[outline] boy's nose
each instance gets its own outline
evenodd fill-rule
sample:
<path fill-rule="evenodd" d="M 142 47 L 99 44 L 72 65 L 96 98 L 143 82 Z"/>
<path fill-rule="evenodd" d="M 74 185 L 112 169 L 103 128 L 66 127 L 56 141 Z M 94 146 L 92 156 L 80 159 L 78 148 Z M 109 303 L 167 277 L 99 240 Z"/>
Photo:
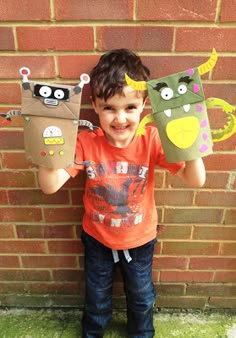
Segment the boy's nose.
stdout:
<path fill-rule="evenodd" d="M 126 121 L 126 116 L 125 112 L 122 111 L 118 113 L 116 117 L 116 121 L 121 124 L 121 123 L 125 123 Z"/>

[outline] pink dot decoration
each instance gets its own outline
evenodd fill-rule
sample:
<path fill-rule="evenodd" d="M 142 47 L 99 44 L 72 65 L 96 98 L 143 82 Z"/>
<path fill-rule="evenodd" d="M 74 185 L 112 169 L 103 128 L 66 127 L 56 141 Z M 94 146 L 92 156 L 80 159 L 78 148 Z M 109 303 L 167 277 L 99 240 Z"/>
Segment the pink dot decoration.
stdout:
<path fill-rule="evenodd" d="M 193 84 L 193 89 L 194 93 L 198 93 L 200 90 L 200 88 L 198 84 Z"/>
<path fill-rule="evenodd" d="M 194 69 L 190 69 L 185 72 L 189 75 L 193 75 L 194 73 Z"/>
<path fill-rule="evenodd" d="M 207 151 L 208 150 L 208 146 L 206 144 L 202 144 L 199 150 L 201 153 L 202 151 L 202 153 Z"/>
<path fill-rule="evenodd" d="M 202 120 L 200 125 L 201 125 L 202 128 L 206 127 L 208 124 L 207 120 L 205 119 L 206 120 Z"/>
<path fill-rule="evenodd" d="M 198 112 L 201 112 L 203 110 L 203 106 L 199 104 L 197 104 L 196 108 Z"/>
<path fill-rule="evenodd" d="M 203 133 L 202 138 L 205 140 L 207 140 L 209 136 L 207 133 Z"/>

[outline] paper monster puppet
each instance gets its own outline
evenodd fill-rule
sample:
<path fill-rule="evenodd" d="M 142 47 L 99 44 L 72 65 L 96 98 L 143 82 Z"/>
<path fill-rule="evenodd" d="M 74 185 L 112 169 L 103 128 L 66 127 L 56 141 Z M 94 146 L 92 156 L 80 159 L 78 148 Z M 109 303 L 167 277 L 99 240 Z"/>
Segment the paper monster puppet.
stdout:
<path fill-rule="evenodd" d="M 213 99 L 207 103 L 205 100 L 200 76 L 208 72 L 215 66 L 217 59 L 217 55 L 215 49 L 213 49 L 210 59 L 205 63 L 196 68 L 186 70 L 182 72 L 146 82 L 144 81 L 135 81 L 126 74 L 126 81 L 129 86 L 136 90 L 148 90 L 148 95 L 150 99 L 153 114 L 147 115 L 141 122 L 137 133 L 142 134 L 144 125 L 149 122 L 155 121 L 160 137 L 165 155 L 168 162 L 175 162 L 192 160 L 199 157 L 203 157 L 212 153 L 213 140 L 207 114 L 207 105 L 213 107 L 219 105 L 227 105 L 225 101 L 218 99 Z M 228 105 L 230 111 L 234 110 L 233 106 Z"/>
<path fill-rule="evenodd" d="M 21 111 L 16 110 L 10 111 L 6 114 L 0 114 L 5 117 L 5 121 L 11 121 L 11 117 L 15 115 L 21 115 L 24 120 L 24 140 L 26 156 L 31 162 L 40 166 L 51 168 L 64 168 L 72 166 L 74 162 L 75 151 L 78 126 L 85 126 L 93 130 L 93 126 L 91 122 L 84 120 L 79 120 L 81 101 L 82 89 L 85 84 L 89 83 L 90 79 L 87 74 L 80 75 L 80 83 L 75 86 L 34 82 L 28 80 L 28 75 L 30 75 L 30 70 L 26 67 L 22 67 L 19 71 L 22 77 L 22 104 Z"/>

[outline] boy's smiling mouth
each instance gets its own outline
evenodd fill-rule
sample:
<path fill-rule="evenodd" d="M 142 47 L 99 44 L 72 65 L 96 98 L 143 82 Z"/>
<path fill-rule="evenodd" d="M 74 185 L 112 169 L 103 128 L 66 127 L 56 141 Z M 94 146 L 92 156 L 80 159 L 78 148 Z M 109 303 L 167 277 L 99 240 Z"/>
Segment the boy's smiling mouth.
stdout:
<path fill-rule="evenodd" d="M 126 126 L 112 126 L 112 128 L 113 128 L 115 132 L 120 133 L 121 133 L 127 130 L 129 126 L 128 125 Z"/>

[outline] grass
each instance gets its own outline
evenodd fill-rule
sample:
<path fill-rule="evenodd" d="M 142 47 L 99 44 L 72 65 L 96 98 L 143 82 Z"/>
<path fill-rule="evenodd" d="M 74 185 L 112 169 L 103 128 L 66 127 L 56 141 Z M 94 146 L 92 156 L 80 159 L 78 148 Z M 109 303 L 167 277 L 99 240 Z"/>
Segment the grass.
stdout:
<path fill-rule="evenodd" d="M 81 329 L 80 324 L 81 314 L 79 311 L 45 310 L 15 310 L 3 311 L 0 311 L 0 338 L 76 338 L 81 337 Z M 154 323 L 156 331 L 155 338 L 236 338 L 236 316 L 228 314 L 217 314 L 187 313 L 156 313 Z M 114 312 L 113 319 L 106 333 L 104 338 L 123 338 L 127 337 L 126 332 L 126 320 L 124 312 Z"/>

